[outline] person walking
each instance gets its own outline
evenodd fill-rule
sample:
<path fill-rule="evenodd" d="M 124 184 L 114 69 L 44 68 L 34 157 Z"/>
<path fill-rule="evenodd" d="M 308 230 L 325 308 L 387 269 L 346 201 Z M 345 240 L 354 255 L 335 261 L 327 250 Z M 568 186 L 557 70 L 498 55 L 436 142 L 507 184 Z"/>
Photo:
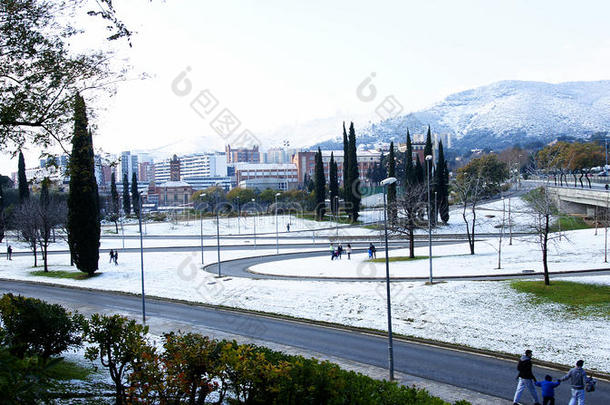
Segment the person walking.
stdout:
<path fill-rule="evenodd" d="M 7 250 L 7 260 L 12 260 L 12 246 L 10 245 L 8 245 Z"/>
<path fill-rule="evenodd" d="M 371 243 L 370 246 L 370 247 L 372 254 L 372 256 L 375 260 L 376 258 L 376 249 L 375 245 Z"/>
<path fill-rule="evenodd" d="M 518 382 L 513 401 L 514 405 L 518 405 L 522 394 L 526 386 L 536 405 L 540 405 L 537 392 L 534 385 L 536 379 L 532 371 L 532 351 L 528 349 L 520 359 L 517 366 L 518 374 Z"/>
<path fill-rule="evenodd" d="M 332 243 L 330 245 L 331 257 L 331 261 L 334 260 L 335 256 L 335 249 Z"/>
<path fill-rule="evenodd" d="M 346 249 L 348 260 L 352 260 L 351 259 L 352 248 L 350 243 L 348 243 Z"/>
<path fill-rule="evenodd" d="M 109 263 L 115 262 L 114 261 L 114 251 L 112 248 L 109 253 Z"/>
<path fill-rule="evenodd" d="M 561 381 L 553 382 L 551 376 L 547 374 L 544 381 L 536 382 L 535 383 L 536 386 L 541 387 L 543 401 L 543 405 L 555 405 L 554 391 L 556 387 L 560 386 Z"/>
<path fill-rule="evenodd" d="M 290 232 L 290 224 L 287 224 L 286 226 L 287 232 Z"/>
<path fill-rule="evenodd" d="M 339 244 L 337 250 L 339 260 L 340 259 L 342 258 L 343 249 L 342 244 Z"/>
<path fill-rule="evenodd" d="M 563 381 L 570 380 L 571 388 L 571 397 L 569 405 L 585 405 L 585 386 L 588 382 L 592 380 L 586 373 L 583 368 L 584 362 L 583 360 L 578 360 L 575 367 L 569 370 L 569 372 L 563 377 L 557 381 Z"/>
<path fill-rule="evenodd" d="M 114 261 L 115 265 L 118 265 L 118 250 L 114 251 Z"/>

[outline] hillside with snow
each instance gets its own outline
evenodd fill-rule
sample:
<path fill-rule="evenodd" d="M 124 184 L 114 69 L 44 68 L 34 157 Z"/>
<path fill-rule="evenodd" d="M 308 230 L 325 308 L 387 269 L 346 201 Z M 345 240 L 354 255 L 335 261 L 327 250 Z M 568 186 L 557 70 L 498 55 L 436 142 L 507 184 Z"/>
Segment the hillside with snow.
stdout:
<path fill-rule="evenodd" d="M 385 120 L 358 131 L 360 143 L 366 146 L 373 146 L 378 143 L 393 140 L 403 141 L 408 127 L 412 133 L 423 133 L 429 124 L 435 133 L 451 134 L 454 147 L 466 149 L 476 147 L 500 148 L 518 143 L 525 143 L 538 141 L 547 142 L 560 137 L 584 138 L 599 132 L 607 132 L 610 127 L 610 81 L 551 83 L 522 81 L 501 81 L 489 85 L 453 94 L 424 110 Z M 322 144 L 331 146 L 337 140 L 332 140 Z"/>

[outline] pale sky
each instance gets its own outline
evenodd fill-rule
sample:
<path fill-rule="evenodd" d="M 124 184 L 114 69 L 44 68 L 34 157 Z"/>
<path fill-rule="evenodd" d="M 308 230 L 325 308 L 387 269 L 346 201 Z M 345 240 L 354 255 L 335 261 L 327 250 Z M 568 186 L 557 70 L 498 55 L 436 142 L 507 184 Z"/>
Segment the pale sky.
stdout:
<path fill-rule="evenodd" d="M 238 131 L 249 129 L 261 140 L 264 148 L 278 145 L 281 139 L 289 139 L 293 146 L 305 146 L 327 133 L 323 131 L 306 136 L 293 129 L 315 120 L 336 117 L 336 135 L 340 134 L 341 120 L 351 118 L 364 125 L 367 119 L 374 119 L 374 108 L 386 95 L 394 95 L 404 107 L 405 113 L 427 107 L 452 93 L 502 80 L 528 80 L 554 82 L 610 79 L 610 1 L 474 1 L 429 0 L 425 1 L 237 1 L 207 2 L 192 0 L 133 0 L 114 2 L 129 27 L 137 31 L 132 48 L 121 54 L 129 58 L 135 73 L 144 71 L 153 76 L 150 80 L 125 82 L 119 86 L 117 95 L 101 103 L 94 143 L 108 152 L 116 153 L 122 150 L 151 149 L 174 143 L 163 151 L 188 152 L 222 149 L 225 142 L 208 124 L 222 108 L 229 108 L 242 123 Z M 205 120 L 188 106 L 199 92 L 206 89 L 218 100 L 218 107 Z M 372 102 L 362 102 L 356 95 L 357 86 L 373 72 L 377 98 Z M 181 97 L 172 92 L 172 81 L 188 67 L 192 89 L 189 95 Z M 3 157 L 0 169 L 4 173 L 16 171 L 16 163 Z M 28 167 L 36 164 L 34 150 L 28 154 Z"/>

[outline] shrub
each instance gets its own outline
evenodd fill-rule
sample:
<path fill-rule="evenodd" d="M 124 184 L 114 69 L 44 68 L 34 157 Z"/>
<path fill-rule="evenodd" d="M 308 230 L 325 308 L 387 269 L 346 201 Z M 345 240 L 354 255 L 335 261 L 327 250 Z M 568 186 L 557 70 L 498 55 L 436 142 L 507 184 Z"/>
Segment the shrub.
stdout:
<path fill-rule="evenodd" d="M 116 404 L 120 405 L 125 403 L 125 376 L 134 369 L 134 365 L 145 355 L 151 353 L 147 348 L 146 340 L 144 336 L 148 331 L 148 327 L 141 325 L 134 321 L 119 315 L 110 316 L 94 314 L 85 326 L 84 334 L 85 340 L 93 345 L 86 350 L 85 357 L 92 361 L 99 358 L 103 366 L 108 368 L 111 378 L 115 385 Z"/>
<path fill-rule="evenodd" d="M 9 348 L 11 353 L 21 359 L 27 356 L 40 356 L 45 362 L 51 356 L 59 354 L 71 347 L 80 346 L 82 342 L 80 334 L 85 319 L 79 314 L 73 315 L 61 306 L 56 304 L 49 304 L 41 300 L 9 294 L 5 294 L 0 300 L 0 316 L 4 325 L 3 342 Z"/>
<path fill-rule="evenodd" d="M 48 371 L 61 359 L 54 359 L 50 361 L 44 361 L 38 356 L 30 357 L 22 359 L 15 356 L 8 350 L 0 347 L 0 403 L 5 404 L 34 405 L 42 403 L 49 398 L 49 388 L 53 387 L 48 375 Z"/>

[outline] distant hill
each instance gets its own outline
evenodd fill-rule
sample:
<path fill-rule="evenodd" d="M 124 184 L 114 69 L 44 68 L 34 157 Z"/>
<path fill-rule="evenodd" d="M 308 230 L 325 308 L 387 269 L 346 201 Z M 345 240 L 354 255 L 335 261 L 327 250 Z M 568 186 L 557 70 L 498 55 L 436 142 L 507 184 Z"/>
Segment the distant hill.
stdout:
<path fill-rule="evenodd" d="M 372 124 L 366 128 L 357 129 L 358 142 L 365 147 L 373 147 L 379 143 L 386 143 L 392 140 L 403 142 L 408 127 L 412 133 L 423 133 L 429 124 L 434 133 L 451 134 L 453 147 L 458 149 L 487 148 L 497 149 L 518 143 L 547 142 L 563 137 L 583 139 L 600 132 L 608 132 L 610 128 L 610 81 L 551 83 L 522 81 L 501 81 L 492 84 L 454 94 L 426 109 Z M 317 144 L 324 148 L 339 147 L 342 140 L 338 137 Z"/>

